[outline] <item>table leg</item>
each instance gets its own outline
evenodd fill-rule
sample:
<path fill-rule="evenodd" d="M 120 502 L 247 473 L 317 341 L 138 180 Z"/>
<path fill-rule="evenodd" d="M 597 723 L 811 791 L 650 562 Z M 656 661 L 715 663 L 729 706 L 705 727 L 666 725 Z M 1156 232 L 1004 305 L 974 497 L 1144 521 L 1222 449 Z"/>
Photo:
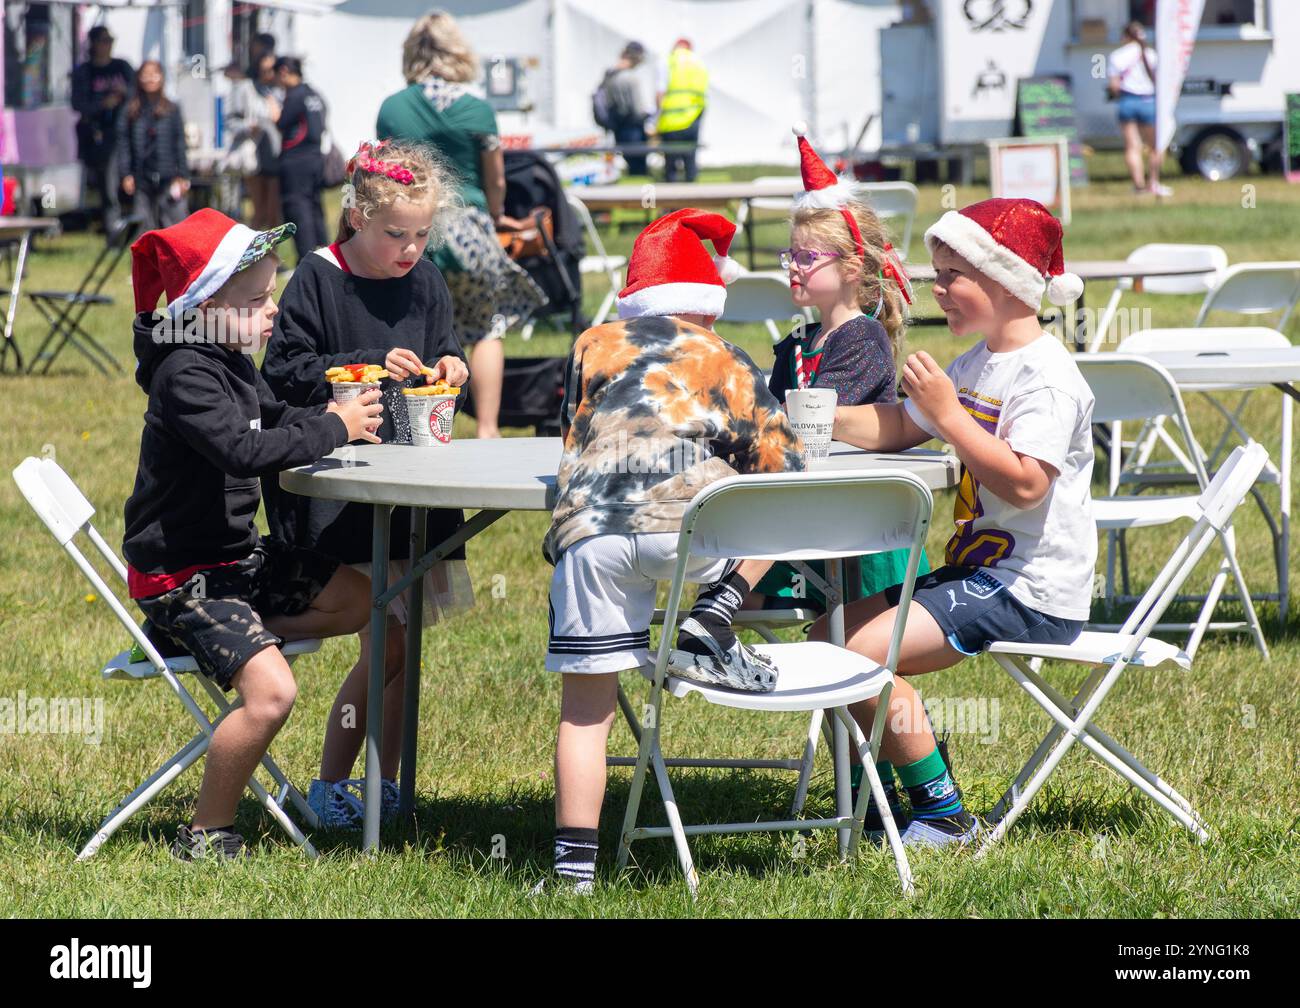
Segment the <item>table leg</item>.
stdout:
<path fill-rule="evenodd" d="M 23 363 L 20 350 L 13 333 L 20 290 L 30 237 L 30 232 L 24 232 L 20 240 L 6 314 L 3 346 L 0 350 L 0 371 L 11 348 L 15 358 L 15 373 L 22 373 Z"/>
<path fill-rule="evenodd" d="M 749 265 L 751 271 L 756 268 L 755 234 L 754 227 L 752 201 L 746 199 L 745 202 L 747 209 L 745 227 Z"/>
<path fill-rule="evenodd" d="M 407 619 L 399 815 L 409 817 L 414 807 L 420 693 L 424 576 L 415 577 L 409 588 Z M 412 527 L 410 556 L 413 568 L 426 552 L 428 510 L 413 508 L 411 514 Z"/>
<path fill-rule="evenodd" d="M 373 505 L 373 516 L 371 581 L 372 585 L 372 599 L 370 633 L 370 666 L 368 679 L 364 797 L 363 850 L 374 851 L 378 848 L 382 793 L 381 748 L 382 740 L 387 603 L 381 599 L 387 589 L 390 529 L 392 505 Z"/>
<path fill-rule="evenodd" d="M 836 717 L 833 721 L 833 757 L 836 809 L 837 816 L 844 817 L 852 814 L 848 730 Z M 829 643 L 841 647 L 845 645 L 843 563 L 839 557 L 826 561 L 826 578 L 828 586 Z M 841 828 L 837 830 L 840 856 L 847 857 L 851 828 Z"/>

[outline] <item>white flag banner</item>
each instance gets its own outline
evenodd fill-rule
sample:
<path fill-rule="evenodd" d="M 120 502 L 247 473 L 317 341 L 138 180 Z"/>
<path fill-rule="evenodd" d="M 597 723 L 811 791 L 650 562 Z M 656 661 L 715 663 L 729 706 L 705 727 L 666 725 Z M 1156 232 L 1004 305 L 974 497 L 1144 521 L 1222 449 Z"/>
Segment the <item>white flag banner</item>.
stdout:
<path fill-rule="evenodd" d="M 1156 43 L 1157 55 L 1156 82 L 1156 137 L 1158 150 L 1165 151 L 1174 137 L 1176 126 L 1175 111 L 1186 75 L 1203 12 L 1205 0 L 1158 0 L 1156 7 Z"/>

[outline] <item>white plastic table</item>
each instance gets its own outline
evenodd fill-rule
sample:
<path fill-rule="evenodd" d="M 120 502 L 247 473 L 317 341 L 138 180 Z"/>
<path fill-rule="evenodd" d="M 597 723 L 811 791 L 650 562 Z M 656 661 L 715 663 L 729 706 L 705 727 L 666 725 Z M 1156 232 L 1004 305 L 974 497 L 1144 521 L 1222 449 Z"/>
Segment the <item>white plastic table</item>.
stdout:
<path fill-rule="evenodd" d="M 1261 349 L 1235 349 L 1151 351 L 1141 355 L 1158 363 L 1168 370 L 1181 390 L 1203 392 L 1243 390 L 1272 386 L 1292 399 L 1300 400 L 1300 346 Z M 1273 531 L 1278 583 L 1279 618 L 1284 624 L 1289 606 L 1289 566 L 1292 459 L 1292 437 L 1291 408 L 1284 409 L 1279 458 L 1276 469 L 1280 492 L 1279 511 Z"/>
<path fill-rule="evenodd" d="M 59 227 L 59 220 L 52 218 L 0 217 L 0 241 L 19 241 L 14 265 L 12 283 L 8 292 L 3 335 L 3 342 L 0 346 L 0 372 L 11 349 L 14 355 L 16 373 L 23 372 L 22 355 L 13 333 L 22 280 L 32 234 L 37 231 L 53 231 Z"/>
<path fill-rule="evenodd" d="M 393 444 L 346 446 L 314 464 L 281 472 L 281 487 L 302 496 L 374 504 L 372 547 L 372 600 L 366 741 L 364 850 L 378 847 L 381 800 L 380 751 L 382 730 L 386 610 L 392 599 L 409 587 L 411 594 L 407 620 L 405 700 L 401 764 L 400 811 L 406 816 L 414 807 L 424 573 L 433 565 L 511 511 L 552 511 L 556 498 L 555 476 L 562 450 L 560 438 L 507 438 L 454 441 L 448 446 L 427 448 Z M 917 449 L 895 454 L 871 454 L 836 442 L 828 459 L 813 464 L 817 471 L 859 471 L 877 468 L 907 468 L 934 490 L 956 485 L 959 466 L 955 456 Z M 478 509 L 450 538 L 430 548 L 425 540 L 425 521 L 412 520 L 411 572 L 392 585 L 387 583 L 390 518 L 393 507 Z M 838 814 L 849 815 L 848 738 L 836 734 L 836 789 Z M 845 643 L 840 561 L 827 563 L 827 579 L 840 602 L 830 609 L 831 643 Z"/>

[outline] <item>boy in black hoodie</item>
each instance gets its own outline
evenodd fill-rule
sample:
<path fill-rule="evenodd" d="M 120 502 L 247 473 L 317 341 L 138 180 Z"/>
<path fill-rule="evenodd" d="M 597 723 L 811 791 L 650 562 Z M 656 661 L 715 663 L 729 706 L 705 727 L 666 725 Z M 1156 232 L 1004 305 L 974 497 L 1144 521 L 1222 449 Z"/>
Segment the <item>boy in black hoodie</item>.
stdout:
<path fill-rule="evenodd" d="M 293 233 L 292 223 L 259 233 L 205 208 L 173 227 L 146 233 L 132 247 L 132 277 L 138 314 L 133 328 L 138 382 L 149 395 L 135 488 L 125 507 L 125 552 L 130 593 L 147 617 L 149 637 L 173 653 L 192 653 L 202 671 L 224 690 L 235 689 L 243 701 L 214 729 L 193 821 L 180 829 L 172 853 L 180 859 L 243 857 L 243 839 L 232 829 L 237 803 L 253 772 L 292 708 L 297 686 L 279 645 L 288 640 L 355 633 L 367 620 L 365 577 L 321 554 L 260 537 L 255 522 L 260 497 L 258 477 L 315 461 L 352 440 L 375 441 L 382 408 L 374 391 L 343 406 L 292 408 L 272 395 L 251 358 L 269 338 L 277 308 L 273 300 L 278 260 L 272 248 Z M 168 300 L 165 314 L 153 310 L 164 291 Z"/>

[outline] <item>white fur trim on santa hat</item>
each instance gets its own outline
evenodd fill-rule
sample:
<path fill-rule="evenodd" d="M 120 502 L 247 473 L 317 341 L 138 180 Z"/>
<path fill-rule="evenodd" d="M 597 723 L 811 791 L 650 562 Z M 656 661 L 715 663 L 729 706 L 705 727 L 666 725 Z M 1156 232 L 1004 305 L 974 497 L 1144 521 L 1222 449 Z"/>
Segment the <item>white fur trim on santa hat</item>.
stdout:
<path fill-rule="evenodd" d="M 814 209 L 842 209 L 848 202 L 858 200 L 858 195 L 855 186 L 840 179 L 836 184 L 821 189 L 799 192 L 793 199 L 793 205 L 795 210 Z"/>
<path fill-rule="evenodd" d="M 724 284 L 729 284 L 733 282 L 746 272 L 745 267 L 739 262 L 729 256 L 713 255 L 713 262 Z"/>
<path fill-rule="evenodd" d="M 237 222 L 222 238 L 212 256 L 200 274 L 181 296 L 168 304 L 166 311 L 171 317 L 175 318 L 206 300 L 218 291 L 233 275 L 242 256 L 259 232 Z"/>
<path fill-rule="evenodd" d="M 1040 273 L 967 216 L 950 209 L 925 232 L 925 246 L 933 256 L 935 244 L 942 242 L 986 276 L 1000 284 L 1036 312 L 1042 303 L 1047 282 Z"/>
<path fill-rule="evenodd" d="M 617 300 L 617 312 L 620 320 L 648 316 L 661 316 L 683 314 L 697 314 L 717 317 L 722 314 L 726 298 L 725 286 L 715 284 L 679 282 L 654 285 L 643 288 Z"/>

